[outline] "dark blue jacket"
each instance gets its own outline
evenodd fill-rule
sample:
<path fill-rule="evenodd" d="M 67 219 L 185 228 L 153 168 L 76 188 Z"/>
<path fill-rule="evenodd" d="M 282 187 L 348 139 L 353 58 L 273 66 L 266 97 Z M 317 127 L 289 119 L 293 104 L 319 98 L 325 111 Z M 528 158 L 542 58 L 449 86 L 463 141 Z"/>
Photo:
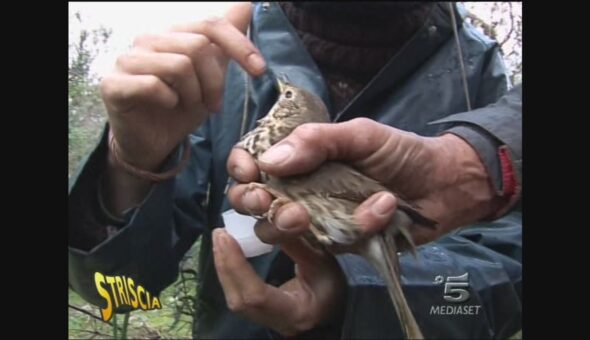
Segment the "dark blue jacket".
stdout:
<path fill-rule="evenodd" d="M 278 5 L 272 2 L 268 7 L 256 4 L 250 36 L 267 60 L 268 70 L 263 76 L 251 80 L 233 61 L 228 68 L 222 113 L 211 116 L 191 137 L 192 151 L 189 165 L 177 178 L 155 185 L 142 205 L 127 212 L 124 222 L 111 221 L 101 213 L 97 201 L 97 184 L 106 162 L 106 133 L 72 181 L 69 194 L 69 283 L 85 300 L 101 305 L 105 302 L 97 293 L 94 281 L 94 272 L 131 277 L 151 292 L 158 292 L 176 280 L 179 260 L 200 235 L 202 239 L 200 258 L 199 306 L 206 306 L 195 316 L 194 335 L 203 338 L 258 338 L 277 337 L 275 333 L 228 311 L 215 271 L 211 250 L 211 230 L 224 224 L 220 214 L 230 208 L 225 192 L 229 182 L 225 164 L 230 150 L 242 133 L 253 128 L 257 119 L 266 114 L 276 98 L 274 76 L 284 74 L 293 83 L 317 94 L 331 107 L 328 93 L 320 72 Z M 520 88 L 492 107 L 507 90 L 507 76 L 497 44 L 478 32 L 458 16 L 459 36 L 465 62 L 471 103 L 476 110 L 467 112 L 456 48 L 449 14 L 444 5 L 436 4 L 425 25 L 349 105 L 335 116 L 335 121 L 343 121 L 362 116 L 421 135 L 432 136 L 448 130 L 465 138 L 480 154 L 499 193 L 504 185 L 498 153 L 499 147 L 506 145 L 519 181 L 521 164 L 521 127 Z M 513 210 L 498 220 L 467 227 L 419 248 L 419 262 L 407 254 L 401 257 L 402 280 L 408 301 L 426 338 L 506 338 L 521 329 L 521 213 Z M 348 280 L 347 307 L 342 321 L 308 332 L 309 337 L 324 336 L 350 338 L 400 338 L 402 333 L 382 280 L 364 260 L 354 255 L 342 255 L 337 258 Z M 293 276 L 292 263 L 278 249 L 271 253 L 250 259 L 259 274 L 268 282 L 279 284 Z M 117 234 L 97 244 L 90 236 L 92 230 L 109 223 L 119 227 Z M 447 282 L 450 277 L 466 274 L 468 287 Z M 174 167 L 182 152 L 178 149 L 165 167 Z M 470 295 L 468 301 L 456 302 L 446 300 L 466 294 Z"/>

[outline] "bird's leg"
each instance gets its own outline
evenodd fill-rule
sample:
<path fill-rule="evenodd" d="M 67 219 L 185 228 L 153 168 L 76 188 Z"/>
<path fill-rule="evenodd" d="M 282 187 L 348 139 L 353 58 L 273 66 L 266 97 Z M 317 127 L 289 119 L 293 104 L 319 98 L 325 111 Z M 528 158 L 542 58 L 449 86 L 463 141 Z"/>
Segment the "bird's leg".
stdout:
<path fill-rule="evenodd" d="M 261 189 L 266 191 L 268 190 L 268 186 L 262 183 L 254 182 L 250 182 L 252 183 L 249 183 L 246 189 L 246 191 L 252 191 L 255 189 Z"/>
<path fill-rule="evenodd" d="M 264 215 L 266 215 L 269 222 L 272 223 L 275 215 L 280 207 L 288 203 L 292 202 L 291 200 L 283 196 L 277 198 L 273 200 L 269 209 Z"/>
<path fill-rule="evenodd" d="M 252 216 L 258 219 L 267 219 L 271 223 L 279 208 L 285 204 L 291 202 L 291 200 L 272 188 L 265 184 L 255 182 L 249 183 L 246 189 L 246 192 L 255 190 L 256 189 L 261 189 L 267 192 L 275 198 L 272 202 L 270 207 L 268 211 L 261 215 L 254 215 Z"/>
<path fill-rule="evenodd" d="M 247 192 L 257 189 L 261 189 L 264 190 L 268 192 L 268 188 L 265 184 L 253 182 L 252 182 L 250 183 L 249 183 L 245 190 L 244 196 Z M 256 215 L 248 211 L 252 217 L 253 217 L 259 220 L 265 219 L 267 217 L 267 213 L 265 213 L 261 215 Z"/>

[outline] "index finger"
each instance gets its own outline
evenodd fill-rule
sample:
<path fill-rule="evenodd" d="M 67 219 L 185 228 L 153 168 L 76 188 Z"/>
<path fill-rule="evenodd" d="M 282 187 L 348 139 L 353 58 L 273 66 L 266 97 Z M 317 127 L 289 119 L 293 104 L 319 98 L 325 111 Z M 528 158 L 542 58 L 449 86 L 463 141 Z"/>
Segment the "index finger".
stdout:
<path fill-rule="evenodd" d="M 254 159 L 247 151 L 243 149 L 238 147 L 234 147 L 231 151 L 226 165 L 228 172 L 230 176 L 238 181 L 238 182 L 245 183 L 258 181 L 259 177 L 259 170 L 257 165 Z"/>
<path fill-rule="evenodd" d="M 260 52 L 254 45 L 245 35 L 248 26 L 251 20 L 252 14 L 252 5 L 249 3 L 240 3 L 231 7 L 227 12 L 224 17 L 218 17 L 210 18 L 200 22 L 177 25 L 173 26 L 172 30 L 200 34 L 205 35 L 210 41 L 218 46 L 228 57 L 233 59 L 240 65 L 250 74 L 254 76 L 262 74 L 265 68 L 265 63 Z"/>

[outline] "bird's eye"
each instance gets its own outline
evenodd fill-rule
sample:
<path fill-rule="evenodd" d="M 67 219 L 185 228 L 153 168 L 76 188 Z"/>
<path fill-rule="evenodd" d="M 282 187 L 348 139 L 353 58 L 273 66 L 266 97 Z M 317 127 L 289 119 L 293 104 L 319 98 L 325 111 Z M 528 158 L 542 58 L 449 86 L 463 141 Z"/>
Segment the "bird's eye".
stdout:
<path fill-rule="evenodd" d="M 285 97 L 288 99 L 292 97 L 293 93 L 290 91 L 286 91 L 285 93 Z"/>

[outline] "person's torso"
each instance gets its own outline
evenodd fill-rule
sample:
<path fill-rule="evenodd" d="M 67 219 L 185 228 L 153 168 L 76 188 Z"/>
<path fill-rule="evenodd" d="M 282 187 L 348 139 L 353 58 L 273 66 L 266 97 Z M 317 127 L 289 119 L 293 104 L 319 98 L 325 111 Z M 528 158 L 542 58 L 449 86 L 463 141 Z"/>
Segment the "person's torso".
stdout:
<path fill-rule="evenodd" d="M 359 117 L 367 117 L 384 124 L 425 136 L 434 136 L 446 129 L 446 125 L 428 125 L 433 121 L 454 113 L 467 111 L 460 67 L 448 13 L 437 7 L 422 28 L 402 50 L 392 59 L 354 100 L 340 112 L 332 112 L 336 123 Z M 252 79 L 235 63 L 231 61 L 228 71 L 221 113 L 212 116 L 207 123 L 208 144 L 211 149 L 211 162 L 206 168 L 209 181 L 202 184 L 208 192 L 209 228 L 223 226 L 221 213 L 232 208 L 224 194 L 231 183 L 226 170 L 226 161 L 232 148 L 243 134 L 255 127 L 256 121 L 266 114 L 276 99 L 277 94 L 275 77 L 280 76 L 320 96 L 330 108 L 328 93 L 320 72 L 278 5 L 271 3 L 266 7 L 259 4 L 255 8 L 251 33 L 252 39 L 261 51 L 267 63 L 267 71 L 260 77 Z M 203 234 L 200 257 L 200 281 L 194 334 L 204 338 L 272 337 L 274 333 L 250 322 L 228 310 L 216 275 L 211 252 L 210 229 Z M 506 91 L 507 84 L 504 70 L 499 64 L 496 79 L 483 79 L 484 69 L 489 67 L 488 63 L 494 43 L 466 25 L 458 31 L 466 65 L 466 72 L 471 100 L 475 107 L 484 106 L 494 101 Z M 276 251 L 249 260 L 257 271 L 268 283 L 279 285 L 292 276 L 292 269 L 284 255 Z M 479 92 L 481 81 L 496 81 L 497 92 L 486 97 Z"/>

